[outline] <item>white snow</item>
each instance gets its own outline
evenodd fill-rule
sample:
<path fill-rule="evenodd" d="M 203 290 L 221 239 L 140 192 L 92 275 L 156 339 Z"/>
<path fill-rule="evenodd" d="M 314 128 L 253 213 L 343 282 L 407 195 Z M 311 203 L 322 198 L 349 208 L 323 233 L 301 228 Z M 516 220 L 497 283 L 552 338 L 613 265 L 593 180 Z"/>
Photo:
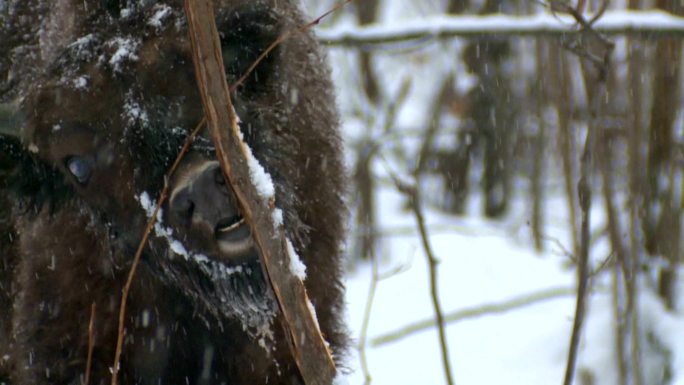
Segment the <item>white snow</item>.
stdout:
<path fill-rule="evenodd" d="M 564 347 L 569 335 L 573 305 L 572 296 L 546 301 L 536 305 L 502 314 L 479 317 L 448 325 L 447 334 L 455 381 L 459 384 L 495 384 L 504 383 L 529 385 L 559 383 L 564 361 Z M 467 221 L 450 218 L 428 211 L 428 225 L 433 229 L 441 226 L 455 229 L 444 233 L 433 231 L 430 238 L 439 261 L 439 287 L 443 308 L 447 312 L 503 300 L 518 295 L 561 285 L 572 287 L 574 274 L 561 268 L 562 259 L 554 255 L 537 256 L 513 243 L 496 225 L 476 220 Z M 409 236 L 394 236 L 384 248 L 382 261 L 381 274 L 403 265 L 404 272 L 379 282 L 370 317 L 369 332 L 370 339 L 419 320 L 434 317 L 430 296 L 426 261 L 417 233 Z M 384 346 L 367 346 L 367 353 L 373 384 L 445 384 L 436 329 L 431 328 Z M 349 319 L 354 337 L 358 339 L 372 273 L 369 265 L 364 265 L 348 278 Z M 412 218 L 401 214 L 402 201 L 397 193 L 385 190 L 379 199 L 383 233 L 404 226 L 412 226 Z M 348 378 L 351 384 L 363 384 L 363 373 L 358 369 Z M 458 228 L 472 229 L 480 234 L 460 233 Z"/>
<path fill-rule="evenodd" d="M 108 61 L 109 65 L 113 68 L 114 72 L 117 73 L 121 73 L 126 62 L 137 61 L 138 57 L 136 51 L 140 43 L 140 41 L 131 37 L 116 37 L 105 43 L 109 47 L 114 47 L 116 50 Z"/>
<path fill-rule="evenodd" d="M 149 117 L 146 110 L 142 108 L 140 104 L 130 92 L 126 95 L 126 99 L 123 107 L 124 109 L 124 116 L 128 124 L 131 125 L 139 124 L 143 127 L 149 125 Z"/>
<path fill-rule="evenodd" d="M 72 86 L 76 89 L 82 90 L 86 89 L 88 85 L 89 79 L 87 76 L 80 76 L 72 80 Z"/>
<path fill-rule="evenodd" d="M 170 248 L 174 253 L 187 259 L 194 255 L 188 252 L 186 247 L 179 241 L 173 238 L 173 231 L 169 228 L 164 227 L 162 223 L 162 216 L 163 218 L 161 207 L 157 214 L 156 221 L 154 225 L 155 235 L 166 240 Z M 148 193 L 145 191 L 136 197 L 136 198 L 145 212 L 148 219 L 153 217 L 157 203 L 151 199 Z M 198 256 L 199 260 L 206 259 L 204 256 Z"/>
<path fill-rule="evenodd" d="M 245 141 L 244 136 L 240 127 L 241 120 L 238 114 L 233 110 L 236 118 L 236 122 L 238 126 L 237 135 L 242 143 L 242 147 L 245 152 L 250 175 L 250 177 L 256 189 L 259 196 L 269 201 L 273 200 L 275 197 L 275 189 L 272 178 L 254 156 L 252 151 Z M 276 217 L 273 218 L 275 221 Z"/>
<path fill-rule="evenodd" d="M 189 254 L 187 250 L 183 244 L 179 241 L 177 240 L 169 239 L 170 242 L 169 245 L 172 251 L 178 255 L 184 256 L 188 256 Z"/>
<path fill-rule="evenodd" d="M 320 333 L 320 323 L 319 325 L 317 314 L 312 302 L 307 297 L 307 299 L 306 303 L 309 311 L 315 323 L 316 328 Z M 327 341 L 326 344 L 327 346 Z"/>
<path fill-rule="evenodd" d="M 76 57 L 81 58 L 83 61 L 92 57 L 94 53 L 91 51 L 90 47 L 95 41 L 97 37 L 93 34 L 88 34 L 79 38 L 69 45 L 69 49 L 76 49 Z"/>
<path fill-rule="evenodd" d="M 168 17 L 172 13 L 172 9 L 168 5 L 164 4 L 155 4 L 153 8 L 154 14 L 148 21 L 147 24 L 154 27 L 158 29 L 162 29 L 164 19 Z"/>
<path fill-rule="evenodd" d="M 333 380 L 333 385 L 350 385 L 350 384 L 347 377 L 343 374 L 339 372 L 338 373 L 334 379 Z"/>
<path fill-rule="evenodd" d="M 377 42 L 429 36 L 460 35 L 464 36 L 477 34 L 483 31 L 522 34 L 540 31 L 553 32 L 570 32 L 578 30 L 573 17 L 561 14 L 539 13 L 531 16 L 515 16 L 500 14 L 494 14 L 483 16 L 473 15 L 455 16 L 437 15 L 410 20 L 404 20 L 400 23 L 375 24 L 361 28 L 353 25 L 343 25 L 339 27 L 317 31 L 318 38 L 325 43 L 338 44 L 348 40 L 371 42 Z M 655 10 L 641 11 L 609 10 L 592 26 L 595 31 L 607 33 L 623 30 L 667 31 L 676 32 L 684 32 L 684 18 L 673 15 L 663 11 Z M 592 15 L 585 15 L 589 20 Z"/>
<path fill-rule="evenodd" d="M 284 225 L 283 212 L 280 208 L 275 208 L 272 214 L 272 218 L 274 226 L 276 229 L 281 227 Z"/>
<path fill-rule="evenodd" d="M 83 49 L 83 48 L 88 46 L 95 38 L 96 37 L 92 34 L 88 34 L 84 36 L 79 38 L 69 45 L 69 47 L 78 47 L 79 49 Z"/>
<path fill-rule="evenodd" d="M 120 11 L 120 16 L 122 19 L 126 19 L 127 18 L 133 14 L 134 10 L 133 8 L 129 6 L 130 7 L 122 8 Z"/>
<path fill-rule="evenodd" d="M 444 312 L 448 313 L 506 301 L 512 298 L 553 288 L 574 289 L 576 271 L 567 268 L 568 260 L 563 249 L 570 249 L 565 227 L 547 227 L 547 237 L 558 241 L 562 247 L 551 241 L 547 243 L 548 251 L 537 255 L 531 248 L 526 228 L 514 236 L 509 229 L 516 224 L 492 222 L 478 218 L 464 219 L 444 215 L 427 208 L 426 215 L 432 244 L 439 261 L 439 289 Z M 374 385 L 446 384 L 441 362 L 437 331 L 434 327 L 414 333 L 387 344 L 374 346 L 373 339 L 421 320 L 435 319 L 430 297 L 426 259 L 411 217 L 402 210 L 404 202 L 401 195 L 386 186 L 379 195 L 380 232 L 388 237 L 380 253 L 380 275 L 402 268 L 399 272 L 379 281 L 370 316 L 366 354 Z M 460 385 L 502 384 L 546 385 L 562 383 L 574 311 L 575 299 L 573 294 L 566 294 L 508 311 L 467 318 L 447 324 L 447 337 L 455 382 Z M 645 384 L 654 384 L 662 372 L 666 351 L 672 354 L 673 384 L 684 384 L 684 315 L 667 311 L 646 282 L 641 282 L 639 299 L 641 326 L 654 341 L 643 340 Z M 577 372 L 589 373 L 600 385 L 617 385 L 613 310 L 609 282 L 599 276 L 595 281 L 588 307 L 588 314 L 581 340 Z M 354 338 L 358 341 L 372 277 L 371 265 L 363 264 L 347 277 L 348 322 Z M 552 198 L 546 202 L 551 224 L 567 220 L 563 199 Z M 351 361 L 354 371 L 347 379 L 350 384 L 364 384 L 364 378 L 356 350 Z M 597 243 L 591 250 L 595 256 L 606 256 L 606 243 Z M 513 211 L 521 222 L 528 221 L 519 201 Z M 594 215 L 593 225 L 600 229 L 605 219 L 599 215 Z M 473 202 L 469 210 L 476 210 L 481 202 Z"/>
<path fill-rule="evenodd" d="M 289 256 L 290 263 L 289 264 L 289 269 L 291 273 L 302 281 L 306 280 L 306 266 L 301 260 L 299 256 L 295 250 L 293 245 L 289 239 L 286 241 L 287 247 L 287 252 Z"/>
<path fill-rule="evenodd" d="M 145 212 L 147 217 L 150 218 L 154 215 L 155 207 L 155 205 L 150 197 L 148 192 L 144 191 L 136 198 Z"/>
<path fill-rule="evenodd" d="M 246 144 L 242 147 L 246 150 L 246 156 L 249 169 L 250 177 L 256 189 L 259 196 L 265 199 L 270 200 L 274 199 L 275 195 L 275 188 L 271 177 L 259 162 L 254 156 L 250 148 Z"/>

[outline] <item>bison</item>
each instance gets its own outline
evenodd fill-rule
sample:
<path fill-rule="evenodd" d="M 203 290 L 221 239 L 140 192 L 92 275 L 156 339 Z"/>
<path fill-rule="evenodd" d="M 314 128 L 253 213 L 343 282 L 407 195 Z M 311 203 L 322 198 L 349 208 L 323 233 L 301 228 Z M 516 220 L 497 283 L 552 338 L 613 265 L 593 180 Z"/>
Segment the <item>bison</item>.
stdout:
<path fill-rule="evenodd" d="M 103 384 L 111 382 L 121 293 L 146 223 L 170 166 L 190 132 L 201 121 L 203 113 L 193 71 L 191 50 L 181 1 L 26 0 L 0 3 L 6 35 L 22 29 L 26 34 L 12 45 L 5 40 L 0 87 L 0 148 L 0 382 L 14 385 L 63 384 Z M 258 255 L 231 190 L 222 177 L 206 134 L 197 138 L 175 175 L 168 181 L 170 192 L 131 289 L 125 321 L 126 335 L 120 369 L 120 384 L 296 384 L 303 383 L 278 322 L 279 313 L 263 277 Z M 280 45 L 267 56 L 232 95 L 246 143 L 273 180 L 276 200 L 288 238 L 306 266 L 305 285 L 316 312 L 320 327 L 338 365 L 348 344 L 342 319 L 343 295 L 340 261 L 345 219 L 343 159 L 329 71 L 312 35 L 300 32 Z M 215 0 L 214 5 L 229 82 L 234 83 L 278 36 L 302 24 L 302 16 L 294 3 L 282 0 Z M 86 371 L 90 348 L 92 367 Z"/>

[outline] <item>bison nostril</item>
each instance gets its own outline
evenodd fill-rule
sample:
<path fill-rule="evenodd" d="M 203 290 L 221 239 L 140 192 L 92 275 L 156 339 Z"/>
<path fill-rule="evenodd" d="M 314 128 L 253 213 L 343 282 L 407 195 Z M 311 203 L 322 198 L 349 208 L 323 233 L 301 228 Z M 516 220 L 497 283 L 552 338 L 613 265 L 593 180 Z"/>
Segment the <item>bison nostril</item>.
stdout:
<path fill-rule="evenodd" d="M 217 167 L 214 173 L 214 180 L 217 185 L 221 186 L 225 186 L 225 179 L 221 170 L 219 167 Z"/>
<path fill-rule="evenodd" d="M 191 219 L 193 217 L 195 209 L 195 205 L 193 201 L 187 200 L 184 209 L 185 215 L 187 219 Z"/>

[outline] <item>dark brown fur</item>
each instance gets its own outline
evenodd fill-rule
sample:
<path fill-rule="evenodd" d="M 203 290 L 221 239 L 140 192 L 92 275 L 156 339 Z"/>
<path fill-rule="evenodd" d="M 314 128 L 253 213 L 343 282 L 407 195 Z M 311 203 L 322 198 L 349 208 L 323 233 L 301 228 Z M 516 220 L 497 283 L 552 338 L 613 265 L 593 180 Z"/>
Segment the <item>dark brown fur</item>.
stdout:
<path fill-rule="evenodd" d="M 85 373 L 91 305 L 96 304 L 92 384 L 108 384 L 114 353 L 120 293 L 147 218 L 138 200 L 144 191 L 155 200 L 163 183 L 163 177 L 188 132 L 202 118 L 180 1 L 163 2 L 169 9 L 160 26 L 149 22 L 161 9 L 152 2 L 137 2 L 135 8 L 125 2 L 68 0 L 78 21 L 68 27 L 68 36 L 56 36 L 61 47 L 34 82 L 13 93 L 24 95 L 22 143 L 0 138 L 0 231 L 0 306 L 11 310 L 0 315 L 0 379 L 15 385 L 52 384 L 80 384 Z M 347 344 L 341 314 L 343 295 L 339 257 L 345 211 L 343 202 L 344 174 L 329 75 L 311 36 L 300 33 L 280 46 L 233 96 L 247 142 L 276 184 L 276 203 L 283 211 L 286 231 L 307 267 L 306 286 L 317 313 L 321 328 L 338 362 Z M 164 240 L 153 236 L 130 295 L 120 384 L 296 384 L 301 382 L 277 321 L 271 320 L 272 339 L 261 335 L 257 325 L 240 318 L 246 304 L 223 304 L 218 296 L 269 304 L 268 294 L 257 294 L 263 286 L 257 262 L 246 267 L 250 272 L 225 278 L 208 275 L 197 263 L 173 254 Z M 217 0 L 214 6 L 223 41 L 229 81 L 234 81 L 276 36 L 302 23 L 295 6 L 284 0 Z M 95 169 L 87 184 L 78 183 L 70 173 L 65 161 L 74 155 L 90 158 Z M 205 140 L 198 141 L 188 162 L 207 161 L 213 156 Z M 122 44 L 120 38 L 135 42 L 131 57 L 114 60 Z M 230 285 L 236 286 L 236 294 L 224 291 Z M 220 256 L 208 255 L 209 259 L 219 262 Z M 10 190 L 16 200 L 5 199 Z"/>

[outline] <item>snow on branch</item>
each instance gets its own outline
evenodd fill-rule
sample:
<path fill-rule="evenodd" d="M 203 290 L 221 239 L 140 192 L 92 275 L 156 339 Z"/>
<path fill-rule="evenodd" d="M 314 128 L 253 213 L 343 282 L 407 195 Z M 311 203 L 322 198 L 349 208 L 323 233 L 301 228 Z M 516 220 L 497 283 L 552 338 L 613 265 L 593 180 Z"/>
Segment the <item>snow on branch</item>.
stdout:
<path fill-rule="evenodd" d="M 445 39 L 455 37 L 514 36 L 561 36 L 581 33 L 582 30 L 571 15 L 542 13 L 528 16 L 516 16 L 503 14 L 452 16 L 442 15 L 396 23 L 371 25 L 366 27 L 348 26 L 320 30 L 316 32 L 321 42 L 328 45 L 340 45 L 345 46 L 383 44 L 425 38 Z M 665 12 L 656 10 L 642 11 L 614 10 L 605 12 L 592 26 L 592 30 L 609 35 L 647 35 L 651 37 L 678 35 L 684 35 L 684 18 Z"/>

